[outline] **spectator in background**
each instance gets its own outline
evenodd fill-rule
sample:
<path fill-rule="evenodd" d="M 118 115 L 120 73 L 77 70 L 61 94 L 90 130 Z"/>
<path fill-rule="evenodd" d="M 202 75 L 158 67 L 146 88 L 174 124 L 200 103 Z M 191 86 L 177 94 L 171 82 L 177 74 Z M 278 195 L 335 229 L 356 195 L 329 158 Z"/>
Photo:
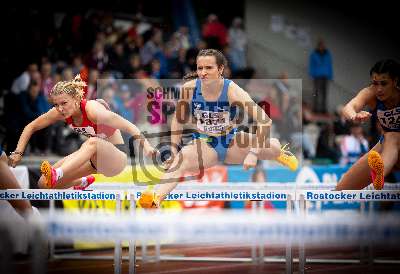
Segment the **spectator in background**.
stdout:
<path fill-rule="evenodd" d="M 118 95 L 115 99 L 117 109 L 116 112 L 121 116 L 127 120 L 131 122 L 133 122 L 134 118 L 134 116 L 132 104 L 132 94 L 128 85 L 129 84 L 122 84 L 119 90 Z"/>
<path fill-rule="evenodd" d="M 72 66 L 71 64 L 73 75 L 76 75 L 81 73 L 81 72 L 84 68 L 84 64 L 83 64 L 81 55 L 75 55 L 72 60 Z"/>
<path fill-rule="evenodd" d="M 128 55 L 134 54 L 135 53 L 139 53 L 140 49 L 142 48 L 144 44 L 144 40 L 142 36 L 141 35 L 137 35 L 134 39 L 128 36 L 125 40 L 125 44 Z"/>
<path fill-rule="evenodd" d="M 288 117 L 289 113 L 290 89 L 289 81 L 287 72 L 282 72 L 279 76 L 277 80 L 275 80 L 273 84 L 271 89 L 271 93 L 274 93 L 274 97 L 276 101 L 276 105 L 280 107 L 280 112 L 282 113 L 281 122 L 276 124 L 279 133 L 282 140 L 286 140 L 288 142 L 290 139 L 290 129 L 287 124 L 288 124 L 290 117 Z"/>
<path fill-rule="evenodd" d="M 138 35 L 137 30 L 137 28 L 139 21 L 135 16 L 132 21 L 132 25 L 130 27 L 127 31 L 127 39 L 130 41 L 132 41 L 136 39 Z"/>
<path fill-rule="evenodd" d="M 230 47 L 230 52 L 231 66 L 233 71 L 235 72 L 239 70 L 243 69 L 247 67 L 247 61 L 246 56 L 247 44 L 248 42 L 246 33 L 243 26 L 243 21 L 240 17 L 236 17 L 233 21 L 231 26 L 229 29 L 229 34 L 228 38 Z"/>
<path fill-rule="evenodd" d="M 35 63 L 30 63 L 25 71 L 13 81 L 12 85 L 11 90 L 14 94 L 18 94 L 22 91 L 26 91 L 28 88 L 30 82 L 33 77 L 34 73 L 38 73 L 38 65 Z"/>
<path fill-rule="evenodd" d="M 196 62 L 196 58 L 199 51 L 200 50 L 196 47 L 197 48 L 190 48 L 187 52 L 186 50 L 184 69 L 184 73 L 188 73 L 197 69 Z"/>
<path fill-rule="evenodd" d="M 161 51 L 162 39 L 162 33 L 161 29 L 155 28 L 152 31 L 150 40 L 148 40 L 140 50 L 140 56 L 142 65 L 148 65 L 156 55 L 157 53 Z"/>
<path fill-rule="evenodd" d="M 112 71 L 113 75 L 118 79 L 124 78 L 123 77 L 124 73 L 128 68 L 128 64 L 123 43 L 118 43 L 114 44 L 109 54 L 109 58 L 108 69 Z"/>
<path fill-rule="evenodd" d="M 316 154 L 316 145 L 314 145 L 312 136 L 307 130 L 303 129 L 303 120 L 302 105 L 300 102 L 300 98 L 292 97 L 289 98 L 289 105 L 291 106 L 285 114 L 286 120 L 285 124 L 287 128 L 286 130 L 290 136 L 290 142 L 298 158 L 314 158 Z M 309 127 L 313 127 L 313 125 L 309 123 Z"/>
<path fill-rule="evenodd" d="M 224 68 L 223 76 L 224 78 L 231 79 L 232 77 L 232 71 L 230 67 L 228 66 L 226 66 L 225 70 Z"/>
<path fill-rule="evenodd" d="M 21 128 L 25 127 L 28 124 L 50 109 L 50 105 L 45 97 L 41 91 L 39 83 L 34 80 L 32 80 L 29 85 L 28 90 L 20 93 L 19 97 L 21 114 Z M 51 127 L 46 128 L 38 131 L 36 135 L 32 136 L 30 143 L 30 148 L 32 153 L 36 153 L 37 151 L 41 153 L 49 153 L 51 146 Z"/>
<path fill-rule="evenodd" d="M 2 118 L 2 122 L 4 122 L 4 126 L 6 134 L 5 133 L 5 138 L 3 143 L 3 147 L 7 154 L 14 150 L 17 145 L 18 136 L 22 130 L 21 124 L 20 122 L 19 115 L 16 115 L 16 110 L 19 109 L 19 95 L 17 95 L 12 92 L 9 92 L 4 95 L 4 114 Z"/>
<path fill-rule="evenodd" d="M 220 22 L 219 21 L 218 17 L 214 14 L 210 14 L 207 19 L 207 22 L 203 25 L 202 30 L 202 35 L 205 40 L 207 43 L 209 48 L 220 49 L 227 45 L 228 37 L 227 31 L 225 26 Z"/>
<path fill-rule="evenodd" d="M 95 42 L 92 51 L 86 58 L 85 64 L 90 68 L 93 68 L 98 70 L 102 72 L 106 67 L 108 63 L 109 58 L 104 48 L 104 43 L 98 40 Z"/>
<path fill-rule="evenodd" d="M 314 104 L 314 111 L 321 113 L 327 113 L 327 108 L 326 103 L 328 85 L 328 81 L 333 79 L 332 57 L 330 51 L 326 47 L 324 42 L 322 39 L 318 41 L 317 47 L 311 54 L 309 60 L 309 73 L 314 82 L 313 92 Z"/>
<path fill-rule="evenodd" d="M 62 72 L 62 80 L 65 81 L 70 81 L 74 78 L 72 68 L 70 67 L 65 67 Z"/>
<path fill-rule="evenodd" d="M 176 53 L 175 51 L 171 44 L 167 44 L 164 53 L 165 55 L 167 68 L 166 71 L 168 73 L 168 77 L 174 79 L 179 79 L 182 77 L 186 55 L 186 50 L 182 48 L 180 48 Z"/>
<path fill-rule="evenodd" d="M 316 157 L 321 159 L 328 160 L 333 163 L 338 163 L 340 158 L 340 153 L 335 142 L 335 137 L 333 131 L 333 126 L 329 123 L 323 125 L 318 138 L 317 144 Z"/>
<path fill-rule="evenodd" d="M 122 84 L 119 89 L 116 96 L 114 98 L 115 105 L 116 109 L 116 113 L 117 113 L 122 117 L 127 120 L 133 123 L 134 119 L 134 109 L 132 95 L 130 88 L 128 84 Z M 125 143 L 129 143 L 130 134 L 129 136 L 129 134 L 125 132 L 121 132 L 121 134 L 123 138 Z"/>
<path fill-rule="evenodd" d="M 88 81 L 87 92 L 84 97 L 88 100 L 92 100 L 97 98 L 97 81 L 99 78 L 99 71 L 96 69 L 91 69 L 89 73 Z"/>
<path fill-rule="evenodd" d="M 23 116 L 17 111 L 22 109 L 20 103 L 21 98 L 22 94 L 26 94 L 29 87 L 30 82 L 35 81 L 39 86 L 39 90 L 40 92 L 41 75 L 37 69 L 36 65 L 32 66 L 33 70 L 30 73 L 29 77 L 30 81 L 27 86 L 25 90 L 18 91 L 18 94 L 13 92 L 9 92 L 4 98 L 4 117 L 6 133 L 5 140 L 6 146 L 5 146 L 7 153 L 13 150 L 17 146 L 18 136 L 23 130 Z M 20 89 L 22 86 L 18 85 Z"/>
<path fill-rule="evenodd" d="M 60 74 L 60 77 L 61 77 L 63 71 L 67 66 L 67 63 L 63 60 L 58 60 L 52 65 L 54 66 L 54 70 L 56 74 Z M 59 78 L 61 79 L 63 78 L 61 78 Z"/>
<path fill-rule="evenodd" d="M 45 97 L 48 98 L 49 93 L 51 90 L 54 84 L 52 74 L 52 65 L 50 62 L 46 62 L 41 64 L 41 75 L 42 79 L 41 86 L 41 90 L 42 90 Z"/>
<path fill-rule="evenodd" d="M 129 56 L 129 63 L 127 67 L 127 70 L 125 76 L 127 78 L 134 78 L 134 74 L 141 69 L 141 62 L 140 55 L 135 53 Z"/>
<path fill-rule="evenodd" d="M 191 44 L 189 38 L 189 28 L 186 26 L 180 26 L 177 32 L 174 33 L 174 37 L 177 39 L 179 48 L 180 49 L 188 50 L 191 46 Z"/>
<path fill-rule="evenodd" d="M 343 137 L 340 144 L 341 152 L 341 158 L 340 163 L 343 165 L 351 165 L 355 163 L 361 156 L 368 152 L 369 148 L 368 142 L 365 137 L 361 125 L 355 124 L 350 125 L 350 134 Z"/>
<path fill-rule="evenodd" d="M 160 79 L 162 78 L 161 65 L 159 60 L 157 59 L 153 59 L 150 64 L 150 76 L 151 78 Z"/>
<path fill-rule="evenodd" d="M 343 110 L 344 106 L 342 105 L 338 105 L 335 112 L 334 125 L 334 131 L 335 135 L 339 136 L 346 135 L 350 134 L 350 128 L 345 116 L 344 115 Z"/>
<path fill-rule="evenodd" d="M 147 18 L 144 17 L 143 14 L 139 13 L 137 13 L 134 18 L 134 23 L 136 27 L 136 32 L 139 36 L 144 34 L 144 33 L 152 28 L 152 26 L 151 24 L 147 22 Z"/>
<path fill-rule="evenodd" d="M 108 105 L 111 111 L 116 112 L 117 114 L 118 108 L 118 104 L 116 99 L 115 90 L 111 87 L 105 87 L 103 91 L 100 94 L 99 98 L 104 100 Z"/>

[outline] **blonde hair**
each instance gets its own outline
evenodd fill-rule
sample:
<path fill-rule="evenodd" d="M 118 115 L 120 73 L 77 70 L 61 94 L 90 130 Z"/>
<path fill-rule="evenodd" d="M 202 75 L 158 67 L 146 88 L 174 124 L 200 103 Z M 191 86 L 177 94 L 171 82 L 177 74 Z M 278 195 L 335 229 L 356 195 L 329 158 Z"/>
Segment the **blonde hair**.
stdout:
<path fill-rule="evenodd" d="M 84 96 L 84 89 L 87 85 L 81 78 L 79 73 L 78 75 L 76 75 L 74 79 L 70 81 L 61 81 L 55 84 L 49 94 L 49 96 L 58 95 L 65 93 L 77 99 L 81 100 Z"/>

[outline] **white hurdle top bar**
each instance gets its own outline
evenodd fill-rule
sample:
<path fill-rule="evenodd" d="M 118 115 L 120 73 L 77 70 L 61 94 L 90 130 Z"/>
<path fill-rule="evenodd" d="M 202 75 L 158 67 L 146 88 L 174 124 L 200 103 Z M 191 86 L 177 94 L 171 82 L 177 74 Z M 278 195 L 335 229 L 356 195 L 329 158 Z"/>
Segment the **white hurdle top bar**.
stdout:
<path fill-rule="evenodd" d="M 125 199 L 124 191 L 118 190 L 107 190 L 99 191 L 101 190 L 89 191 L 74 190 L 66 189 L 68 190 L 48 189 L 8 189 L 6 190 L 0 190 L 0 200 L 110 200 Z"/>
<path fill-rule="evenodd" d="M 258 200 L 281 201 L 293 200 L 297 201 L 301 200 L 312 201 L 344 201 L 348 202 L 363 201 L 400 201 L 400 190 L 351 190 L 341 191 L 308 189 L 296 189 L 292 190 L 284 189 L 266 188 L 244 186 L 232 188 L 228 187 L 216 187 L 211 184 L 207 186 L 205 185 L 198 189 L 194 184 L 192 187 L 178 188 L 167 195 L 166 200 L 197 201 L 237 201 Z M 125 190 L 120 189 L 116 190 L 89 190 L 85 191 L 77 190 L 68 190 L 14 189 L 0 190 L 0 200 L 130 200 L 132 197 L 135 201 L 140 197 L 141 192 L 145 190 L 145 187 L 136 187 L 135 189 Z"/>

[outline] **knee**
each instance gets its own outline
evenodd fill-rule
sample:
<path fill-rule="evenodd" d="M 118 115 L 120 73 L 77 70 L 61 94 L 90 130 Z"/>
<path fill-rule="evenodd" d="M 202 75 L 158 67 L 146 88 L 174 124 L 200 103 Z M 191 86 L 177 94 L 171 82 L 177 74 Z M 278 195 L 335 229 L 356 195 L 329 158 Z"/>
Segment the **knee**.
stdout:
<path fill-rule="evenodd" d="M 85 141 L 82 145 L 82 147 L 84 147 L 90 150 L 95 151 L 96 151 L 96 146 L 97 148 L 98 141 L 97 137 L 91 137 Z"/>
<path fill-rule="evenodd" d="M 274 158 L 279 157 L 281 148 L 281 145 L 278 139 L 274 138 L 272 138 L 271 137 L 270 142 L 269 146 L 270 144 L 271 153 L 272 153 Z"/>
<path fill-rule="evenodd" d="M 270 144 L 271 148 L 272 148 L 280 150 L 281 146 L 280 141 L 276 138 L 270 138 Z"/>
<path fill-rule="evenodd" d="M 188 170 L 188 168 L 190 161 L 189 159 L 184 159 L 180 158 L 181 156 L 180 157 L 176 157 L 173 162 L 169 166 L 164 174 L 168 175 L 165 177 L 173 177 L 177 178 L 181 176 L 182 174 Z"/>

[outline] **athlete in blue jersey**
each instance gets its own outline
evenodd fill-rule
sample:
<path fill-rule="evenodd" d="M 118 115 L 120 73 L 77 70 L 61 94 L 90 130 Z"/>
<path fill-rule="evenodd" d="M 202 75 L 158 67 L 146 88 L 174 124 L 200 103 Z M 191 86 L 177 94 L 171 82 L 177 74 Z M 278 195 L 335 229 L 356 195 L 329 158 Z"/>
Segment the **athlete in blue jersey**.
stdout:
<path fill-rule="evenodd" d="M 232 81 L 222 77 L 224 68 L 227 62 L 223 54 L 213 48 L 200 51 L 197 57 L 197 67 L 196 78 L 184 83 L 180 99 L 177 105 L 177 110 L 171 125 L 171 142 L 177 146 L 180 142 L 182 128 L 189 114 L 191 114 L 195 125 L 196 131 L 193 135 L 192 141 L 178 152 L 173 144 L 172 149 L 172 156 L 168 162 L 169 166 L 161 179 L 162 184 L 155 192 L 149 191 L 143 192 L 139 201 L 142 207 L 158 207 L 161 200 L 171 191 L 175 188 L 178 183 L 176 179 L 186 172 L 198 172 L 202 169 L 211 167 L 219 163 L 230 164 L 243 164 L 244 169 L 255 167 L 258 159 L 263 160 L 275 160 L 288 167 L 292 170 L 296 170 L 298 165 L 296 157 L 288 151 L 281 147 L 280 143 L 277 139 L 269 137 L 269 132 L 272 122 L 265 112 L 251 98 L 248 93 Z M 251 134 L 237 131 L 234 119 L 238 108 L 243 108 L 257 123 L 257 134 Z"/>
<path fill-rule="evenodd" d="M 399 162 L 400 134 L 400 89 L 399 85 L 400 67 L 399 63 L 390 59 L 377 62 L 370 70 L 371 85 L 363 89 L 347 104 L 343 110 L 347 119 L 358 123 L 368 121 L 372 115 L 376 115 L 384 133 L 379 142 L 371 149 L 369 153 L 360 158 L 344 175 L 337 186 L 337 190 L 352 189 L 361 189 L 373 182 L 375 189 L 382 189 L 384 184 L 384 177 L 391 172 Z M 372 111 L 372 113 L 362 110 L 368 106 Z"/>

